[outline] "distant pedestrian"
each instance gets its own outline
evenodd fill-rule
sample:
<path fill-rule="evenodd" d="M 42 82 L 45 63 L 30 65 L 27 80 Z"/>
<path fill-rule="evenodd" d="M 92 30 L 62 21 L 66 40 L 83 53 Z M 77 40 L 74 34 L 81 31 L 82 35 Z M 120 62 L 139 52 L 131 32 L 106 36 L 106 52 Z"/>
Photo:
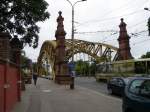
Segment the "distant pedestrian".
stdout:
<path fill-rule="evenodd" d="M 38 74 L 37 73 L 33 73 L 33 77 L 34 85 L 36 85 L 38 77 Z"/>
<path fill-rule="evenodd" d="M 72 71 L 71 76 L 74 77 L 76 76 L 76 72 L 74 71 Z"/>

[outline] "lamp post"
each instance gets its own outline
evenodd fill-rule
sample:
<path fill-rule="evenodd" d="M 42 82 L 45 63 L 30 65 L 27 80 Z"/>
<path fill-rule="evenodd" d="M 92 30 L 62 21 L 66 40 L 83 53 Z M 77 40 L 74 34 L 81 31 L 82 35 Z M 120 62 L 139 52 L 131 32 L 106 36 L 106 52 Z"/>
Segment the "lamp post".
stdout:
<path fill-rule="evenodd" d="M 74 7 L 77 3 L 86 1 L 88 0 L 84 0 L 76 1 L 73 5 L 72 2 L 69 1 L 69 0 L 67 0 L 71 6 L 72 8 L 72 30 L 71 34 L 72 44 L 72 48 L 74 47 Z M 72 62 L 74 62 L 74 54 L 73 49 L 72 50 L 73 54 L 72 55 Z"/>
<path fill-rule="evenodd" d="M 150 36 L 150 18 L 149 16 L 148 23 L 148 32 L 149 34 L 148 35 Z M 150 9 L 146 7 L 145 6 L 144 10 L 150 11 Z"/>
<path fill-rule="evenodd" d="M 146 7 L 145 6 L 144 10 L 150 11 L 150 9 Z"/>

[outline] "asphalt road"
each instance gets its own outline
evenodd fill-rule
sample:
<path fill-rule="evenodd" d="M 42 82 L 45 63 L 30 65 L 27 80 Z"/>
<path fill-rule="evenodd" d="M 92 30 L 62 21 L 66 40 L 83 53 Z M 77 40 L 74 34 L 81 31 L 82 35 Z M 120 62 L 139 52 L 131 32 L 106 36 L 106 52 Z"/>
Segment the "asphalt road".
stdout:
<path fill-rule="evenodd" d="M 109 95 L 107 89 L 107 84 L 102 82 L 96 82 L 96 79 L 93 77 L 76 77 L 75 80 L 75 86 L 78 86 L 86 88 L 100 93 L 113 97 L 121 99 L 121 97 L 114 95 Z"/>
<path fill-rule="evenodd" d="M 75 85 L 84 87 L 90 89 L 94 90 L 101 93 L 107 94 L 108 92 L 107 91 L 107 87 L 106 83 L 98 82 L 95 81 L 97 80 L 93 77 L 76 77 L 75 80 Z"/>

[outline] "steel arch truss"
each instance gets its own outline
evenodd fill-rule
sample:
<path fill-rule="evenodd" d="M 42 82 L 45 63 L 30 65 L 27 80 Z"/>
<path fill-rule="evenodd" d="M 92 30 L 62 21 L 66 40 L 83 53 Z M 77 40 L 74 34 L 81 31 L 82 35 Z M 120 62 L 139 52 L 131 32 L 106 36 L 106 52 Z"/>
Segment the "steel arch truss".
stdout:
<path fill-rule="evenodd" d="M 51 41 L 45 41 L 42 46 L 39 54 L 38 61 L 38 72 L 41 76 L 43 71 L 43 69 L 42 71 L 43 65 L 45 62 L 46 60 L 48 64 L 49 63 L 51 66 L 53 78 L 54 76 L 54 72 L 55 74 L 54 69 L 55 56 L 56 42 L 55 40 Z"/>
<path fill-rule="evenodd" d="M 117 52 L 118 48 L 107 44 L 102 43 L 90 42 L 81 40 L 77 40 L 75 39 L 73 43 L 73 45 L 71 39 L 66 39 L 66 60 L 69 60 L 73 54 L 81 53 L 81 52 L 89 55 L 95 59 L 95 61 L 99 62 L 106 61 L 110 61 L 115 60 L 115 59 L 117 56 Z"/>
<path fill-rule="evenodd" d="M 71 39 L 66 39 L 65 42 L 66 51 L 66 55 L 65 60 L 69 60 L 72 56 L 78 53 L 84 53 L 89 55 L 95 59 L 95 61 L 99 62 L 110 61 L 117 59 L 117 52 L 118 48 L 107 44 L 101 43 L 96 43 L 80 40 L 74 39 L 73 45 Z M 48 60 L 48 63 L 51 65 L 53 77 L 55 73 L 54 69 L 55 57 L 56 46 L 57 48 L 56 41 L 54 40 L 51 41 L 45 41 L 42 46 L 40 52 L 38 59 L 38 71 L 41 75 L 41 69 L 43 64 L 45 60 Z"/>

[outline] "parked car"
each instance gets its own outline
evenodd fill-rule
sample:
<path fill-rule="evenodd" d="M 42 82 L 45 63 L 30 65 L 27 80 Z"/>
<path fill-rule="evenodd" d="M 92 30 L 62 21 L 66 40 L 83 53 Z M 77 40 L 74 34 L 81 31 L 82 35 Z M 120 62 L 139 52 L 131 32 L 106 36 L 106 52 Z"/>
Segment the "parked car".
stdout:
<path fill-rule="evenodd" d="M 53 79 L 52 75 L 48 75 L 44 77 L 47 79 L 52 80 Z"/>
<path fill-rule="evenodd" d="M 53 80 L 53 76 L 51 75 L 42 75 L 39 77 L 46 79 Z"/>
<path fill-rule="evenodd" d="M 124 93 L 125 86 L 126 86 L 130 78 L 116 77 L 112 78 L 112 79 L 108 81 L 107 85 L 108 93 L 111 94 L 121 95 L 121 97 Z"/>
<path fill-rule="evenodd" d="M 139 78 L 135 77 L 137 78 L 132 79 L 126 87 L 125 89 L 125 93 L 123 99 L 123 104 L 122 106 L 123 112 L 150 112 L 150 78 L 146 77 L 148 78 L 144 77 L 137 77 Z"/>

